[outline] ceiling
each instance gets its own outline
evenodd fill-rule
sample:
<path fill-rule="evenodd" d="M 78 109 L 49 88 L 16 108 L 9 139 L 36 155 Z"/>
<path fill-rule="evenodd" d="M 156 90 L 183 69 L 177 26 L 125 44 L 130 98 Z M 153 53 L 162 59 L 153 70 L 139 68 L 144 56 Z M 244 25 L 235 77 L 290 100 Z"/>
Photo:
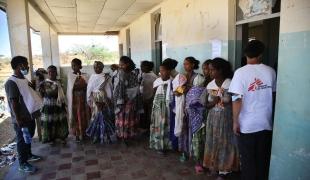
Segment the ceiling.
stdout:
<path fill-rule="evenodd" d="M 118 31 L 132 22 L 140 16 L 155 6 L 161 3 L 164 0 L 29 0 L 30 4 L 31 4 L 51 23 L 60 34 L 93 34 L 104 33 L 108 31 Z"/>

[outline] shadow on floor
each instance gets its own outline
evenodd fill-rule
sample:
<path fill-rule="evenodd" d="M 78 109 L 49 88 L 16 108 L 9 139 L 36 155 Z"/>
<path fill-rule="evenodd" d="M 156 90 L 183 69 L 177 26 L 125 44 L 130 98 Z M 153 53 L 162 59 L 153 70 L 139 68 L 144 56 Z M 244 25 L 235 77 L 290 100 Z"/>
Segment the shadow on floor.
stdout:
<path fill-rule="evenodd" d="M 117 180 L 129 180 L 133 179 L 156 180 L 197 180 L 214 180 L 218 178 L 216 177 L 205 174 L 196 175 L 194 169 L 194 163 L 191 161 L 184 163 L 178 162 L 178 153 L 169 153 L 165 156 L 159 154 L 152 150 L 148 149 L 147 143 L 148 141 L 147 137 L 137 141 L 128 147 L 122 144 L 102 145 L 95 145 L 88 142 L 84 143 L 76 143 L 71 136 L 66 145 L 57 144 L 53 146 L 46 144 L 42 144 L 38 142 L 34 142 L 32 147 L 33 153 L 44 157 L 42 161 L 32 163 L 40 169 L 34 174 L 26 174 L 18 171 L 18 160 L 13 164 L 6 175 L 4 180 L 16 180 L 31 179 L 35 180 L 40 179 L 45 180 L 49 179 L 68 180 L 98 179 Z M 239 179 L 237 174 L 227 179 L 235 180 Z"/>

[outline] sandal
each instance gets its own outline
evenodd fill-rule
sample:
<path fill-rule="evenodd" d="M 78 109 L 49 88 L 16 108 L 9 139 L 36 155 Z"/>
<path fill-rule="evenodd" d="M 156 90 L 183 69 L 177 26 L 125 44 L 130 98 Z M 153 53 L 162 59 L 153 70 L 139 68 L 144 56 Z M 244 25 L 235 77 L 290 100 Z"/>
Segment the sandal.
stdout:
<path fill-rule="evenodd" d="M 195 168 L 196 174 L 202 174 L 204 171 L 203 167 L 200 165 L 196 165 Z"/>
<path fill-rule="evenodd" d="M 218 176 L 222 178 L 227 178 L 231 173 L 232 172 L 223 171 L 219 171 Z"/>

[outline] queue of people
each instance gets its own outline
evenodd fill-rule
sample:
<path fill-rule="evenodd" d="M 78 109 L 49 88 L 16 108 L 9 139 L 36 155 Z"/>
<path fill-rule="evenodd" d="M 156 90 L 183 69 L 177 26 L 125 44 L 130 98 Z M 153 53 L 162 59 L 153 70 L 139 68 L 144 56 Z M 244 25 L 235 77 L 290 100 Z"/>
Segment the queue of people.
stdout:
<path fill-rule="evenodd" d="M 93 143 L 113 143 L 120 141 L 129 146 L 141 130 L 149 134 L 149 148 L 154 150 L 163 155 L 170 152 L 178 152 L 180 163 L 191 159 L 195 161 L 195 170 L 197 174 L 207 171 L 220 177 L 227 177 L 233 172 L 241 171 L 242 179 L 268 179 L 268 174 L 271 144 L 272 126 L 272 111 L 273 95 L 275 91 L 276 76 L 273 69 L 261 63 L 264 46 L 260 41 L 254 40 L 249 42 L 244 52 L 247 59 L 247 65 L 238 69 L 234 75 L 231 65 L 227 60 L 220 58 L 208 59 L 202 65 L 202 75 L 195 71 L 199 69 L 200 62 L 193 57 L 186 57 L 183 62 L 184 74 L 177 71 L 178 61 L 170 58 L 165 59 L 160 65 L 158 77 L 153 71 L 154 64 L 149 61 L 141 61 L 141 71 L 137 69 L 132 59 L 126 56 L 121 57 L 118 65 L 110 66 L 113 71 L 112 75 L 103 73 L 104 64 L 98 60 L 94 64 L 94 73 L 90 76 L 82 71 L 82 61 L 74 58 L 71 63 L 72 71 L 68 75 L 67 90 L 65 95 L 62 85 L 57 79 L 57 68 L 52 65 L 47 68 L 48 78 L 41 81 L 38 87 L 39 96 L 25 77 L 29 68 L 26 57 L 17 56 L 12 59 L 11 64 L 14 72 L 5 85 L 13 122 L 17 137 L 17 148 L 19 157 L 20 169 L 26 172 L 35 172 L 35 167 L 29 164 L 29 160 L 37 160 L 41 157 L 31 154 L 31 140 L 35 127 L 35 119 L 40 117 L 40 125 L 42 129 L 42 143 L 54 143 L 58 138 L 64 145 L 70 131 L 78 143 L 84 141 L 87 136 L 91 138 Z"/>

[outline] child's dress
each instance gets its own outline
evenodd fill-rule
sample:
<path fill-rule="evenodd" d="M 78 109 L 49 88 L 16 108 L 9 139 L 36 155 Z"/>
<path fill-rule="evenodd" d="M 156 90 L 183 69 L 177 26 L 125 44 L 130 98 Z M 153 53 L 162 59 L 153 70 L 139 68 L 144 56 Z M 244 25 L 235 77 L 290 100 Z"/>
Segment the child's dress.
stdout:
<path fill-rule="evenodd" d="M 90 126 L 87 128 L 86 133 L 87 136 L 91 137 L 93 142 L 106 143 L 112 143 L 116 141 L 116 137 L 114 121 L 114 115 L 111 97 L 112 87 L 111 83 L 111 79 L 109 76 L 101 74 L 95 74 L 90 77 L 89 84 L 87 91 L 88 97 L 88 102 L 92 107 L 92 114 Z"/>
<path fill-rule="evenodd" d="M 43 106 L 41 110 L 41 125 L 43 133 L 42 134 L 42 142 L 44 143 L 53 141 L 57 138 L 64 140 L 68 137 L 68 126 L 66 110 L 65 97 L 61 85 L 58 81 L 54 81 L 47 79 L 40 84 L 40 92 L 43 98 Z"/>

